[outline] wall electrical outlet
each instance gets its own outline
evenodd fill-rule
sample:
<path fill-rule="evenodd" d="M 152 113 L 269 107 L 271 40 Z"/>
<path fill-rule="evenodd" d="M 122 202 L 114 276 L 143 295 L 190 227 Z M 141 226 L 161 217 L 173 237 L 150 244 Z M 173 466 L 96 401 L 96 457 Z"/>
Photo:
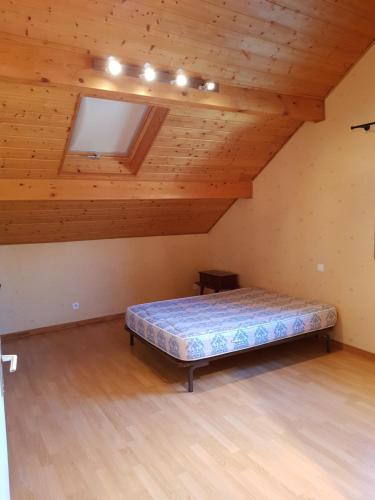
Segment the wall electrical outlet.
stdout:
<path fill-rule="evenodd" d="M 325 272 L 325 265 L 321 263 L 318 263 L 316 267 L 317 272 Z"/>
<path fill-rule="evenodd" d="M 78 310 L 80 306 L 79 302 L 75 302 L 73 303 L 72 304 L 72 309 L 74 310 Z"/>

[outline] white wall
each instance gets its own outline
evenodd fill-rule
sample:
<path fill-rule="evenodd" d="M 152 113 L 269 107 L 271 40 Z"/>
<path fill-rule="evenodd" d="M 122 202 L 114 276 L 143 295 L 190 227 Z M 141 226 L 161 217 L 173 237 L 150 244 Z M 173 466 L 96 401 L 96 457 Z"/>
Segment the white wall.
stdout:
<path fill-rule="evenodd" d="M 374 247 L 375 209 L 375 128 L 367 133 L 360 130 L 350 131 L 351 125 L 375 120 L 375 45 L 344 79 L 326 101 L 327 120 L 317 124 L 306 123 L 276 156 L 254 182 L 254 199 L 240 200 L 230 209 L 209 234 L 212 266 L 238 271 L 243 285 L 254 285 L 277 290 L 300 296 L 329 302 L 337 306 L 340 315 L 335 337 L 349 344 L 375 353 L 375 270 Z M 325 273 L 320 273 L 315 270 L 318 263 L 325 263 Z"/>
<path fill-rule="evenodd" d="M 74 242 L 0 246 L 0 333 L 8 333 L 123 312 L 128 305 L 141 302 L 195 294 L 191 286 L 197 278 L 197 270 L 207 267 L 207 235 L 187 235 Z M 74 311 L 71 306 L 73 302 L 80 302 L 80 310 Z"/>

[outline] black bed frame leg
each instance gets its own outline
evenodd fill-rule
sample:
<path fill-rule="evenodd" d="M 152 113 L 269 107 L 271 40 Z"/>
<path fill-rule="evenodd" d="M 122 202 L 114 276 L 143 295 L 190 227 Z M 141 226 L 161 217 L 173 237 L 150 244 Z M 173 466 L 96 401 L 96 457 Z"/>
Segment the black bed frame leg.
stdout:
<path fill-rule="evenodd" d="M 194 373 L 195 369 L 209 365 L 209 361 L 204 359 L 196 362 L 195 364 L 188 367 L 188 392 L 193 392 L 194 388 Z"/>
<path fill-rule="evenodd" d="M 196 367 L 194 366 L 192 366 L 188 368 L 188 392 L 193 392 L 194 388 L 194 371 Z"/>
<path fill-rule="evenodd" d="M 331 348 L 330 335 L 329 333 L 325 333 L 324 332 L 323 337 L 325 340 L 325 342 L 326 352 L 329 353 L 331 352 Z"/>
<path fill-rule="evenodd" d="M 326 352 L 329 353 L 331 352 L 331 348 L 330 335 L 328 334 L 326 334 Z"/>
<path fill-rule="evenodd" d="M 135 336 L 133 332 L 129 332 L 130 334 L 130 346 L 134 346 L 135 342 Z"/>

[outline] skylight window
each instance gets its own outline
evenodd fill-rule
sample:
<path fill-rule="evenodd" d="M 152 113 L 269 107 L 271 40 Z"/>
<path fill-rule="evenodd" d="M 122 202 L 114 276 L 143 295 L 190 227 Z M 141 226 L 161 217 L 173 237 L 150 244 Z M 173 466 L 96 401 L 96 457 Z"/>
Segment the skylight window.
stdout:
<path fill-rule="evenodd" d="M 132 145 L 146 117 L 149 106 L 142 104 L 89 97 L 82 97 L 80 103 L 69 146 L 69 152 L 74 153 L 94 153 L 108 155 L 121 155 L 128 156 Z"/>
<path fill-rule="evenodd" d="M 85 96 L 79 97 L 76 112 L 59 172 L 63 174 L 78 174 L 113 175 L 136 174 L 144 160 L 168 113 L 168 109 L 162 106 L 158 106 L 133 102 Z"/>

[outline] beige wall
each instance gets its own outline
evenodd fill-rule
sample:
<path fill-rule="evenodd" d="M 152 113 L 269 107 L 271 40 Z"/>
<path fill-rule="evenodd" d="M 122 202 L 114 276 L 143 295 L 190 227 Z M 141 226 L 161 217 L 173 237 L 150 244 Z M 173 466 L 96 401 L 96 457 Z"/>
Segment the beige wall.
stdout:
<path fill-rule="evenodd" d="M 210 233 L 211 265 L 240 272 L 243 285 L 252 284 L 333 303 L 338 307 L 340 318 L 336 336 L 346 343 L 375 352 L 375 270 L 374 247 L 375 195 L 375 128 L 368 133 L 350 130 L 351 125 L 375 120 L 375 47 L 373 47 L 348 75 L 327 100 L 327 120 L 318 124 L 305 124 L 254 182 L 254 199 L 249 201 L 239 200 L 227 213 Z M 325 264 L 325 273 L 316 272 L 317 263 Z"/>
<path fill-rule="evenodd" d="M 198 269 L 206 267 L 207 235 L 193 235 L 120 239 L 62 243 L 0 246 L 0 333 L 7 333 L 123 312 L 128 304 L 194 294 L 193 286 Z M 80 310 L 72 310 L 72 302 L 80 302 Z"/>

